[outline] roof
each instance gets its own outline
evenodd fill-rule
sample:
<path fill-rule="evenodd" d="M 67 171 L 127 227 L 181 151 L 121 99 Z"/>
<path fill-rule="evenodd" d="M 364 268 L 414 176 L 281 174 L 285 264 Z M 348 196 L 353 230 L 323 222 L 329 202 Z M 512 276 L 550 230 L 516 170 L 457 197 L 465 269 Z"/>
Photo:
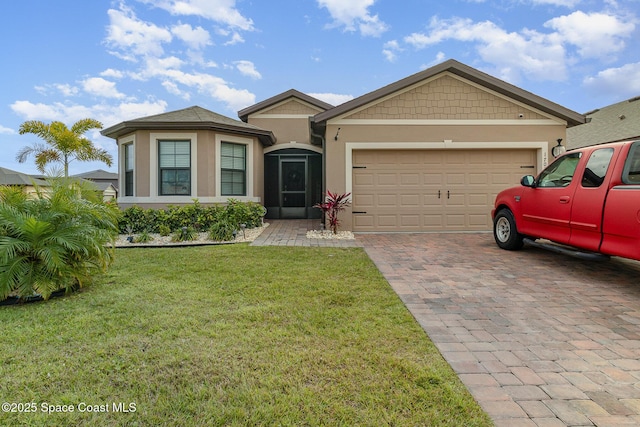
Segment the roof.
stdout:
<path fill-rule="evenodd" d="M 0 185 L 11 185 L 30 186 L 34 185 L 45 186 L 49 186 L 49 184 L 44 180 L 30 176 L 30 175 L 19 172 L 12 170 L 0 167 Z"/>
<path fill-rule="evenodd" d="M 334 106 L 318 99 L 293 89 L 287 91 L 262 101 L 258 103 L 239 111 L 238 115 L 243 122 L 247 121 L 249 115 L 267 108 L 290 98 L 297 98 L 322 110 L 325 111 L 333 108 Z"/>
<path fill-rule="evenodd" d="M 585 114 L 587 118 L 587 123 L 581 125 L 567 130 L 567 148 L 576 148 L 603 143 L 627 140 L 640 139 L 640 96 L 638 96 Z"/>
<path fill-rule="evenodd" d="M 276 139 L 272 132 L 213 112 L 198 106 L 194 106 L 183 109 L 122 122 L 101 131 L 102 135 L 116 139 L 122 136 L 137 130 L 212 130 L 228 132 L 259 138 L 263 145 L 275 145 Z"/>
<path fill-rule="evenodd" d="M 317 123 L 324 122 L 411 86 L 424 80 L 445 72 L 449 72 L 470 81 L 551 115 L 565 120 L 569 127 L 585 123 L 585 117 L 581 114 L 575 112 L 534 94 L 454 60 L 448 60 L 440 64 L 400 80 L 374 91 L 361 96 L 317 115 L 312 119 Z"/>
<path fill-rule="evenodd" d="M 101 169 L 97 170 L 91 171 L 73 175 L 72 176 L 86 179 L 91 180 L 118 180 L 118 173 L 105 171 Z"/>

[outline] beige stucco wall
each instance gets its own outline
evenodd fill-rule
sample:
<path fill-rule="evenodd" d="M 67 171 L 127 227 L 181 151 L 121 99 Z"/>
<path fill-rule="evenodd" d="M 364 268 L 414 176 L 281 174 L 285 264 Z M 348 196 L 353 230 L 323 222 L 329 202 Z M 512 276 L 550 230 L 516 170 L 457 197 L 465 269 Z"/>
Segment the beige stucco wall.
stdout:
<path fill-rule="evenodd" d="M 297 99 L 292 98 L 269 108 L 265 109 L 248 117 L 247 122 L 258 127 L 272 131 L 277 140 L 276 145 L 285 144 L 289 144 L 294 141 L 299 144 L 310 144 L 309 123 L 309 117 L 313 116 L 323 111 L 316 107 L 307 104 Z"/>
<path fill-rule="evenodd" d="M 550 162 L 550 149 L 555 146 L 558 138 L 566 139 L 566 123 L 536 110 L 446 75 L 435 80 L 419 85 L 404 93 L 397 94 L 327 122 L 326 165 L 326 188 L 334 192 L 342 193 L 347 191 L 352 172 L 347 159 L 353 149 L 438 149 L 536 149 L 538 153 L 538 172 Z M 342 227 L 349 230 L 352 225 L 352 215 L 349 207 L 341 216 Z M 340 130 L 338 141 L 333 140 L 339 126 Z"/>
<path fill-rule="evenodd" d="M 120 191 L 119 206 L 124 208 L 135 205 L 143 207 L 159 208 L 171 204 L 179 205 L 191 203 L 195 197 L 204 205 L 225 203 L 228 198 L 217 194 L 217 184 L 216 145 L 218 141 L 245 142 L 251 147 L 252 155 L 251 163 L 247 158 L 247 168 L 252 164 L 251 185 L 247 185 L 247 191 L 253 190 L 245 197 L 233 197 L 239 200 L 261 201 L 264 196 L 263 184 L 264 178 L 264 169 L 263 146 L 257 138 L 216 132 L 208 130 L 200 130 L 196 131 L 186 129 L 182 130 L 160 131 L 156 130 L 150 131 L 142 130 L 120 138 L 117 143 L 121 144 L 133 141 L 135 147 L 134 170 L 134 178 L 135 186 L 133 198 L 124 197 L 123 187 Z M 197 141 L 195 159 L 192 158 L 191 167 L 196 169 L 195 184 L 192 180 L 192 194 L 188 196 L 180 196 L 160 197 L 153 192 L 157 184 L 152 182 L 152 167 L 157 174 L 157 164 L 151 164 L 151 148 L 158 138 L 165 134 L 170 138 L 181 135 L 187 136 L 194 135 Z M 118 149 L 119 165 L 124 162 L 122 150 Z M 124 185 L 123 169 L 120 169 L 120 184 Z M 156 138 L 151 142 L 152 135 Z"/>

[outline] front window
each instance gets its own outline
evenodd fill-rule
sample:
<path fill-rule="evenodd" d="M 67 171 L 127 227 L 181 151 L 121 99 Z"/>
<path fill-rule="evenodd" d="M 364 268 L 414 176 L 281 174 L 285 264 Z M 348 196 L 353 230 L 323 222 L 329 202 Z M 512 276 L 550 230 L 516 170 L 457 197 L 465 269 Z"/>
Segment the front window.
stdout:
<path fill-rule="evenodd" d="M 246 196 L 246 145 L 240 144 L 221 142 L 221 195 L 226 196 Z"/>
<path fill-rule="evenodd" d="M 160 195 L 191 195 L 191 164 L 190 141 L 162 141 L 158 141 L 159 147 L 159 165 Z"/>
<path fill-rule="evenodd" d="M 133 176 L 134 170 L 134 148 L 133 144 L 128 144 L 124 146 L 124 196 L 133 196 L 134 194 Z"/>
<path fill-rule="evenodd" d="M 571 182 L 580 158 L 582 154 L 580 151 L 575 153 L 571 153 L 559 158 L 543 171 L 538 178 L 538 187 L 567 187 Z"/>

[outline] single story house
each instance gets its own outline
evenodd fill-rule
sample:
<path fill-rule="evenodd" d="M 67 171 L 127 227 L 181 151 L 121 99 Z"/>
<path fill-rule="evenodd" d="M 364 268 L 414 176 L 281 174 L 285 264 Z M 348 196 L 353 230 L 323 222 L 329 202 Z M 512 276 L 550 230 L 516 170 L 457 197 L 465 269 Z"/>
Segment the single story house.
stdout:
<path fill-rule="evenodd" d="M 38 191 L 36 187 L 43 189 L 51 186 L 46 180 L 16 171 L 0 167 L 0 185 L 7 186 L 14 186 L 21 187 L 26 194 L 35 195 Z"/>
<path fill-rule="evenodd" d="M 604 143 L 640 139 L 640 95 L 627 100 L 598 109 L 585 113 L 586 119 L 586 123 L 578 126 L 572 127 L 567 130 L 567 149 L 574 149 Z"/>
<path fill-rule="evenodd" d="M 312 206 L 322 200 L 323 192 L 351 193 L 351 206 L 341 214 L 342 229 L 365 232 L 477 231 L 491 229 L 490 211 L 497 192 L 518 182 L 523 174 L 536 174 L 550 162 L 551 148 L 566 137 L 567 128 L 585 123 L 584 116 L 454 60 L 450 60 L 335 107 L 295 90 L 290 90 L 239 111 L 240 121 L 197 107 L 126 121 L 103 130 L 103 135 L 116 139 L 119 149 L 119 205 L 124 206 L 157 207 L 191 202 L 195 198 L 204 204 L 225 202 L 230 198 L 264 203 L 270 218 L 319 218 L 319 210 Z"/>

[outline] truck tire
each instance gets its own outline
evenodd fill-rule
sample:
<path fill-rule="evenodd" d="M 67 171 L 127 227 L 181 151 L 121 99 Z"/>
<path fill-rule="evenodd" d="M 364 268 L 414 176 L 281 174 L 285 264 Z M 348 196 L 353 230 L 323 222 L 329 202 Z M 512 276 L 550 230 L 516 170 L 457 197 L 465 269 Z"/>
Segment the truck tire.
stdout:
<path fill-rule="evenodd" d="M 523 236 L 518 233 L 514 217 L 512 213 L 509 209 L 502 209 L 495 215 L 493 231 L 495 241 L 500 248 L 508 250 L 517 250 L 523 247 Z"/>

